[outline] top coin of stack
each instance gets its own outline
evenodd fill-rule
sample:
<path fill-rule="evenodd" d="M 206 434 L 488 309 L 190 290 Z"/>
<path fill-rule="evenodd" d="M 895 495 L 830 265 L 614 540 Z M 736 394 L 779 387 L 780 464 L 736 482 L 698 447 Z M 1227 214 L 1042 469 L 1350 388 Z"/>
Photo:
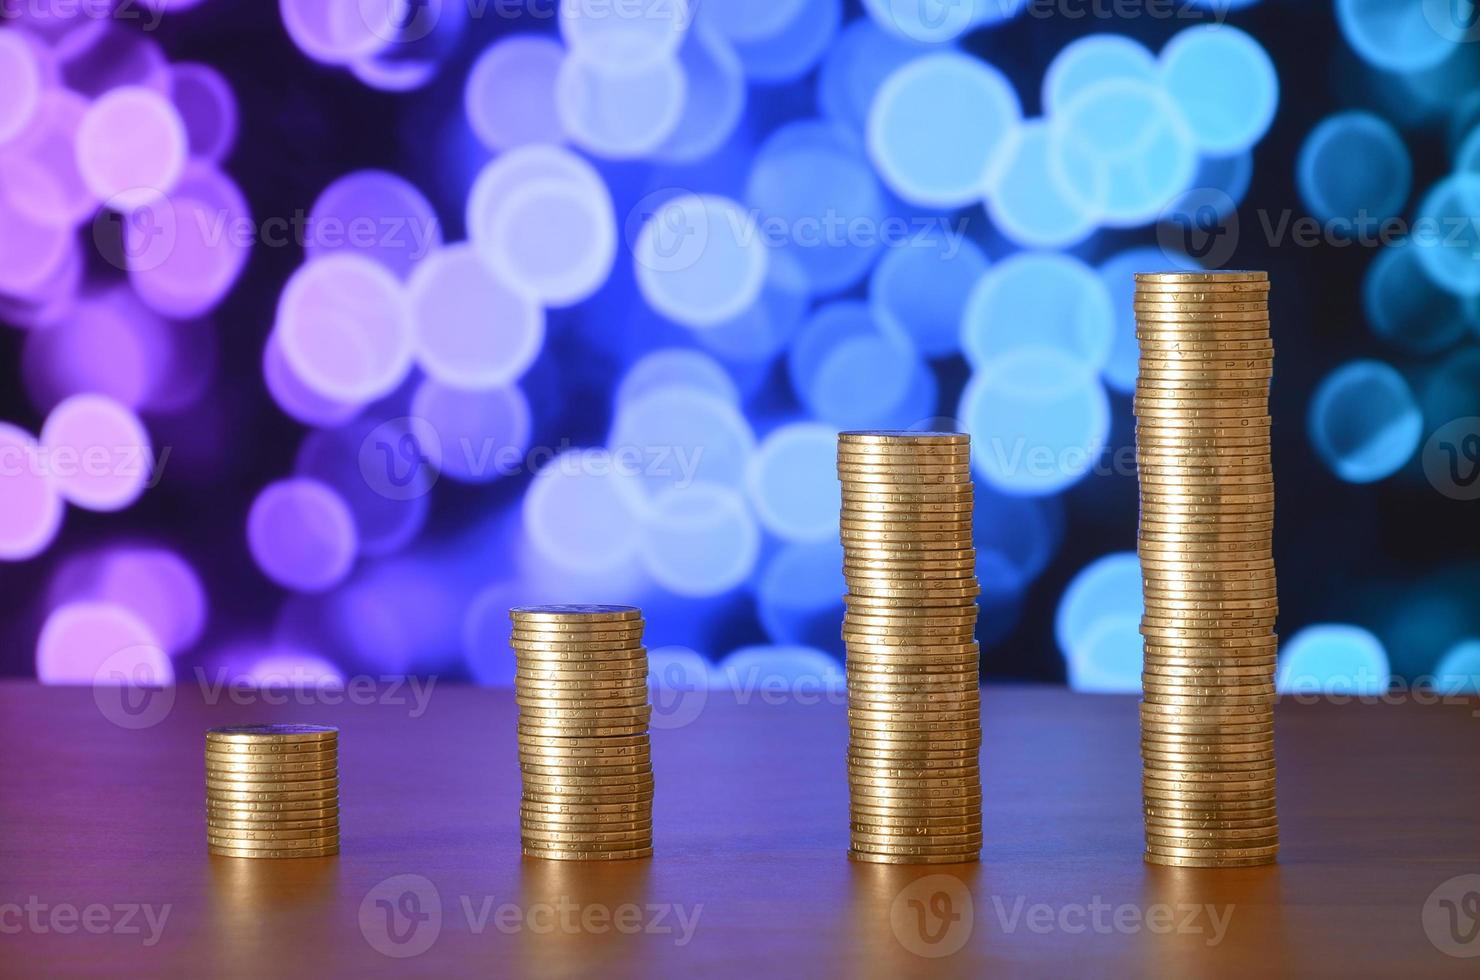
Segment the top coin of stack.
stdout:
<path fill-rule="evenodd" d="M 588 605 L 521 606 L 510 610 L 514 628 L 511 641 L 516 657 L 516 700 L 519 707 L 518 749 L 523 780 L 521 828 L 524 855 L 557 860 L 621 860 L 652 855 L 652 802 L 654 791 L 648 732 L 650 713 L 647 683 L 647 661 L 640 610 L 630 606 Z"/>
<path fill-rule="evenodd" d="M 1278 853 L 1273 732 L 1277 596 L 1271 544 L 1274 507 L 1268 402 L 1273 356 L 1268 309 L 1268 276 L 1261 272 L 1138 274 L 1134 301 L 1141 358 L 1135 400 L 1141 507 L 1138 543 L 1145 601 L 1142 745 L 1148 863 L 1226 868 L 1271 863 Z"/>
<path fill-rule="evenodd" d="M 339 854 L 338 755 L 338 729 L 331 727 L 300 725 L 252 725 L 209 729 L 205 748 L 208 848 L 211 854 L 234 857 L 259 858 L 318 857 Z"/>
<path fill-rule="evenodd" d="M 838 468 L 842 489 L 841 533 L 848 590 L 843 635 L 847 647 L 851 859 L 892 864 L 940 864 L 976 861 L 982 844 L 980 775 L 979 654 L 975 633 L 979 587 L 975 578 L 969 436 L 954 433 L 846 432 L 838 438 Z"/>

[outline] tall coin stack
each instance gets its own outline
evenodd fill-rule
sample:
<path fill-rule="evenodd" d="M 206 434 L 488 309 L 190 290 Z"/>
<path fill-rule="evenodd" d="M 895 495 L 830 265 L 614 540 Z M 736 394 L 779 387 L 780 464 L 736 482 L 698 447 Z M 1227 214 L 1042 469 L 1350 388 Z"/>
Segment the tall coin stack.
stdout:
<path fill-rule="evenodd" d="M 650 715 L 647 681 L 647 660 L 640 609 L 628 606 L 590 605 L 514 607 L 512 641 L 516 657 L 516 698 L 519 708 L 518 747 L 523 780 L 521 827 L 524 855 L 555 860 L 618 860 L 652 855 L 652 804 L 654 789 L 648 730 Z"/>
<path fill-rule="evenodd" d="M 1142 724 L 1143 780 L 1148 863 L 1193 867 L 1235 867 L 1273 863 L 1278 852 L 1273 731 L 1277 596 L 1271 544 L 1274 504 L 1268 400 L 1273 354 L 1267 303 L 1269 283 L 1263 272 L 1138 274 L 1135 303 L 1141 357 L 1135 404 L 1141 501 L 1139 547 L 1145 601 Z"/>
<path fill-rule="evenodd" d="M 888 864 L 941 864 L 977 861 L 982 841 L 981 823 L 979 650 L 975 638 L 979 589 L 975 576 L 969 436 L 954 433 L 849 432 L 839 435 L 838 467 L 842 490 L 841 533 L 848 590 L 844 624 L 850 732 L 848 767 L 850 791 L 851 859 Z"/>
<path fill-rule="evenodd" d="M 247 858 L 282 858 L 331 856 L 339 853 L 338 758 L 338 728 L 300 725 L 254 725 L 209 729 L 205 749 L 208 849 L 211 854 Z"/>

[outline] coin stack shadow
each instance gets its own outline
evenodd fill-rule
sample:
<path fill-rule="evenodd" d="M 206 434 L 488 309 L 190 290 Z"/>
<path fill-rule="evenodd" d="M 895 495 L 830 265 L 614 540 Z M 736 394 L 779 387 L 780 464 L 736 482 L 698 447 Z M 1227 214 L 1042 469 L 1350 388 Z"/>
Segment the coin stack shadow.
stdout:
<path fill-rule="evenodd" d="M 339 854 L 338 755 L 338 728 L 301 725 L 254 725 L 208 729 L 205 747 L 208 849 L 211 854 L 231 857 L 260 858 L 318 857 Z"/>
<path fill-rule="evenodd" d="M 847 590 L 844 624 L 849 717 L 850 857 L 859 861 L 890 864 L 942 864 L 977 861 L 982 841 L 981 815 L 979 650 L 975 637 L 979 588 L 975 575 L 969 436 L 954 433 L 844 432 L 838 441 L 838 470 L 842 488 L 841 533 Z"/>
<path fill-rule="evenodd" d="M 640 609 L 628 606 L 556 605 L 513 608 L 512 644 L 516 657 L 516 700 L 519 707 L 518 748 L 523 781 L 521 831 L 524 855 L 557 860 L 620 860 L 652 855 L 652 804 L 654 789 L 648 730 L 650 715 L 647 681 L 647 660 Z"/>
<path fill-rule="evenodd" d="M 1274 509 L 1268 402 L 1273 356 L 1268 310 L 1268 277 L 1262 272 L 1138 274 L 1134 299 L 1141 367 L 1135 397 L 1140 503 L 1139 551 L 1145 600 L 1142 747 L 1147 863 L 1191 867 L 1236 867 L 1274 863 L 1278 852 L 1273 725 L 1277 598 L 1271 543 Z"/>

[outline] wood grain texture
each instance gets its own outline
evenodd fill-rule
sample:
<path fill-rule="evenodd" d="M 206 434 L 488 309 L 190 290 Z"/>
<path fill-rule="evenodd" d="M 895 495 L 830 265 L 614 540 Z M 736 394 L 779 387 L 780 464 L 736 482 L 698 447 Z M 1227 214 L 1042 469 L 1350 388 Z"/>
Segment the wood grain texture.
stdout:
<path fill-rule="evenodd" d="M 1277 868 L 1184 872 L 1142 864 L 1135 698 L 1080 696 L 1052 689 L 987 688 L 983 708 L 986 841 L 980 866 L 948 869 L 966 883 L 974 905 L 964 946 L 948 958 L 918 956 L 919 939 L 891 925 L 900 890 L 942 869 L 863 866 L 848 862 L 844 708 L 837 704 L 768 704 L 712 695 L 692 724 L 654 731 L 656 857 L 642 862 L 578 865 L 520 858 L 513 706 L 510 693 L 438 686 L 417 718 L 411 705 L 206 705 L 199 689 L 185 686 L 161 724 L 136 732 L 111 725 L 88 690 L 5 683 L 0 696 L 0 974 L 182 976 L 932 976 L 1475 976 L 1479 962 L 1441 954 L 1425 933 L 1421 910 L 1434 888 L 1455 875 L 1480 873 L 1480 705 L 1280 705 L 1277 716 L 1283 858 Z M 203 830 L 202 733 L 207 726 L 248 721 L 305 721 L 341 725 L 343 854 L 339 858 L 277 862 L 208 857 Z M 440 928 L 424 954 L 399 960 L 379 953 L 366 934 L 385 942 L 379 883 L 400 874 L 425 877 L 441 904 Z M 34 899 L 48 907 L 141 903 L 172 906 L 161 937 L 39 931 L 5 911 Z M 1184 917 L 1209 904 L 1230 916 L 1225 936 L 1214 945 L 1206 912 L 1193 930 L 1159 933 L 1126 922 L 1162 905 Z M 657 927 L 626 935 L 604 920 L 635 903 L 650 926 L 658 905 L 670 909 Z M 686 944 L 673 910 L 703 908 Z M 1109 906 L 1108 930 L 1078 914 Z"/>

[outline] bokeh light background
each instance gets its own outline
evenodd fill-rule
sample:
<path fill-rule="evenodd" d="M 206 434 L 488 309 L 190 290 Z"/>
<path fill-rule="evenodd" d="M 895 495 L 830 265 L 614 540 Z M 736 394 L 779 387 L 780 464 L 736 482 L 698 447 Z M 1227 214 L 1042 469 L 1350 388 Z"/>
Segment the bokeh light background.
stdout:
<path fill-rule="evenodd" d="M 658 668 L 700 663 L 716 682 L 762 665 L 782 676 L 824 672 L 842 650 L 834 436 L 841 427 L 960 427 L 974 435 L 984 674 L 1114 692 L 1139 685 L 1132 273 L 1245 265 L 1271 271 L 1278 362 L 1273 395 L 1285 690 L 1380 691 L 1392 677 L 1466 690 L 1480 671 L 1480 576 L 1473 502 L 1480 492 L 1480 43 L 1461 0 L 142 0 L 0 0 L 0 350 L 0 673 L 54 682 L 181 677 L 200 667 L 245 679 L 429 673 L 499 685 L 512 677 L 506 609 L 514 603 L 591 600 L 641 603 Z"/>

